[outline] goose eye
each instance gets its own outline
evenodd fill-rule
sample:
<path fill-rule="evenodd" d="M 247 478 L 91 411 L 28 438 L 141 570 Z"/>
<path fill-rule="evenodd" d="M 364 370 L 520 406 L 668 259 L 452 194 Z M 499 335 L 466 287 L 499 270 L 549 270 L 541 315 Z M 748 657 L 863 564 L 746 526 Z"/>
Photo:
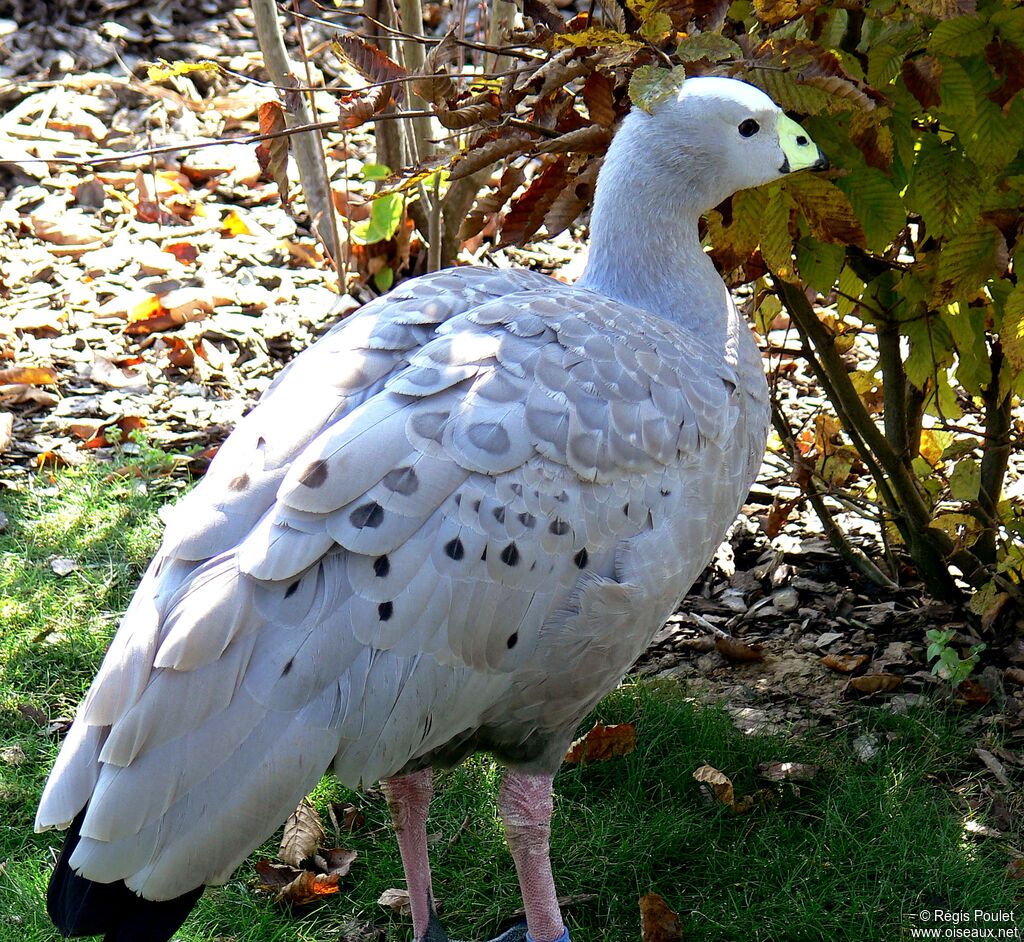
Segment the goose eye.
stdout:
<path fill-rule="evenodd" d="M 739 133 L 744 137 L 751 137 L 761 129 L 757 121 L 753 119 L 745 119 L 738 127 Z"/>

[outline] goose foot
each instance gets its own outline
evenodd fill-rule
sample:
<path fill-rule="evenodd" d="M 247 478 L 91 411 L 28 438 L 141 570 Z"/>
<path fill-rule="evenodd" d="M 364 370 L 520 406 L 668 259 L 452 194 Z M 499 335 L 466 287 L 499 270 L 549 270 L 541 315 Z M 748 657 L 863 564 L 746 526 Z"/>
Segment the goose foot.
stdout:
<path fill-rule="evenodd" d="M 526 923 L 524 922 L 516 925 L 489 942 L 548 942 L 548 940 L 535 940 L 529 935 Z M 438 919 L 435 913 L 431 912 L 426 934 L 416 942 L 458 942 L 458 940 L 451 940 Z M 570 942 L 568 929 L 564 928 L 561 936 L 549 942 Z"/>

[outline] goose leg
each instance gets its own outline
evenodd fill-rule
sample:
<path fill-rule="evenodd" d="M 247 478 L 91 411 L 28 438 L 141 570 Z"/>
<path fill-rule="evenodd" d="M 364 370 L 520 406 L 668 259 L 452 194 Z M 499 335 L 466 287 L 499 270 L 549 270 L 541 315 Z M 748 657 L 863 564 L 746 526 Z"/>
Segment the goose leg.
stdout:
<path fill-rule="evenodd" d="M 562 919 L 553 880 L 549 853 L 551 828 L 553 775 L 528 774 L 509 769 L 505 774 L 499 796 L 499 810 L 505 827 L 506 837 L 518 874 L 528 926 L 527 942 L 569 942 L 569 935 Z"/>
<path fill-rule="evenodd" d="M 430 801 L 433 793 L 432 769 L 428 768 L 417 772 L 384 780 L 382 786 L 390 808 L 406 877 L 414 928 L 414 939 L 432 941 L 439 937 L 433 933 L 438 921 L 434 915 L 431 876 L 427 847 L 426 824 Z"/>

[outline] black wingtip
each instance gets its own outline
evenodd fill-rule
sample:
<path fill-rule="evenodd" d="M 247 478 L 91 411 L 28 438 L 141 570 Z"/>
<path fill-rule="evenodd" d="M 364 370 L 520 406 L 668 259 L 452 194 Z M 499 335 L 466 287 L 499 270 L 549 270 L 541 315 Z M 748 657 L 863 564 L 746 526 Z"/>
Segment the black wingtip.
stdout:
<path fill-rule="evenodd" d="M 85 813 L 84 808 L 70 825 L 47 891 L 47 911 L 52 922 L 64 937 L 104 936 L 105 942 L 167 942 L 181 926 L 205 890 L 202 885 L 172 900 L 152 901 L 141 898 L 127 888 L 122 881 L 108 884 L 96 883 L 74 872 L 68 862 L 80 839 L 80 829 Z"/>

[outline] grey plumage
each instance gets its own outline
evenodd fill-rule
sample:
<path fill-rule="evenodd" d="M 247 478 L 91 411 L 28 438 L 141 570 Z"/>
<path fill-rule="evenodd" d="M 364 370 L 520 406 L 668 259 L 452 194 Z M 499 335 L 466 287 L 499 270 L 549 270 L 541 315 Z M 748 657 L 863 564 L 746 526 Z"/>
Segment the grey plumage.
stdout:
<path fill-rule="evenodd" d="M 174 508 L 163 544 L 147 572 L 68 736 L 41 800 L 37 828 L 63 827 L 87 807 L 70 864 L 87 879 L 119 881 L 151 900 L 171 899 L 202 883 L 224 882 L 241 860 L 279 825 L 329 766 L 349 786 L 460 759 L 479 748 L 525 770 L 554 771 L 581 717 L 624 675 L 706 564 L 747 494 L 763 455 L 768 421 L 767 389 L 756 345 L 696 238 L 696 219 L 707 206 L 683 172 L 649 163 L 628 176 L 630 149 L 647 140 L 649 116 L 633 115 L 601 173 L 613 192 L 638 179 L 636 214 L 665 212 L 656 187 L 668 173 L 686 216 L 664 247 L 678 263 L 659 280 L 646 281 L 638 243 L 620 238 L 614 200 L 597 198 L 593 231 L 603 245 L 581 283 L 569 286 L 532 272 L 461 268 L 414 278 L 344 321 L 286 368 L 222 448 L 204 480 Z M 778 109 L 759 93 L 704 84 L 726 107 L 760 108 L 767 127 Z M 738 186 L 776 178 L 781 161 L 777 136 L 764 142 L 761 177 L 736 156 Z M 630 263 L 614 264 L 607 246 L 620 246 Z"/>

